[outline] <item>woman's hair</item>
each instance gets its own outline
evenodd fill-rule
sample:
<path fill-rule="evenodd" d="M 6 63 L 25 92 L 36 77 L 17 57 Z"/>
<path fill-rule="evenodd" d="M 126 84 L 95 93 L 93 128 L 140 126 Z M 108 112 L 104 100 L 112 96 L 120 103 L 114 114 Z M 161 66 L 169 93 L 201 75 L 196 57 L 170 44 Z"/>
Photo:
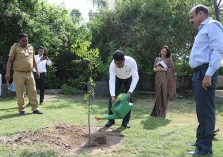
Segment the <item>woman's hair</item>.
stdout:
<path fill-rule="evenodd" d="M 165 46 L 162 47 L 160 51 L 165 48 L 167 51 L 166 58 L 172 57 L 171 56 L 171 55 L 169 47 L 165 45 Z M 161 53 L 159 53 L 159 57 L 161 57 Z"/>

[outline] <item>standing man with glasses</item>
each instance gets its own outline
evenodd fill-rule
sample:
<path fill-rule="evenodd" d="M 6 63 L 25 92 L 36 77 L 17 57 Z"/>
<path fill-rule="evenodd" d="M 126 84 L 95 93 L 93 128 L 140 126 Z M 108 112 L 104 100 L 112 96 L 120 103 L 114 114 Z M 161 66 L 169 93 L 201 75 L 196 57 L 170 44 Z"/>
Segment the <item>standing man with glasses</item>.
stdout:
<path fill-rule="evenodd" d="M 37 78 L 39 78 L 39 74 L 37 66 L 34 57 L 34 49 L 32 45 L 28 43 L 28 38 L 27 34 L 23 33 L 19 33 L 21 34 L 18 34 L 18 43 L 13 44 L 10 49 L 9 56 L 6 69 L 5 80 L 8 81 L 10 80 L 10 71 L 13 64 L 13 66 L 14 71 L 13 78 L 14 84 L 15 82 L 17 100 L 19 113 L 20 116 L 24 116 L 25 114 L 24 99 L 24 94 L 23 90 L 24 86 L 26 87 L 29 100 L 29 102 L 32 108 L 33 114 L 41 114 L 43 113 L 38 110 L 38 105 L 36 87 L 34 77 L 32 71 L 33 67 L 36 69 L 37 73 Z"/>
<path fill-rule="evenodd" d="M 35 60 L 37 64 L 37 68 L 38 68 L 40 74 L 40 78 L 39 79 L 35 79 L 37 87 L 39 88 L 40 92 L 40 106 L 44 101 L 44 94 L 46 82 L 46 76 L 47 68 L 46 70 L 47 65 L 50 66 L 52 65 L 52 63 L 50 59 L 48 57 L 45 51 L 45 48 L 42 46 L 41 45 L 38 49 L 38 55 L 35 55 Z M 35 69 L 33 69 L 34 76 L 38 75 L 37 74 Z"/>
<path fill-rule="evenodd" d="M 194 145 L 197 148 L 193 151 L 189 151 L 188 154 L 195 155 L 204 155 L 212 153 L 212 142 L 214 134 L 215 124 L 215 93 L 217 81 L 217 71 L 220 67 L 223 56 L 223 28 L 221 23 L 209 17 L 208 8 L 203 5 L 198 5 L 193 7 L 189 14 L 190 22 L 198 32 L 195 38 L 194 44 L 191 51 L 189 63 L 194 72 L 193 75 L 193 88 L 195 96 L 196 102 L 196 111 L 199 124 L 197 130 L 196 137 L 197 139 Z"/>

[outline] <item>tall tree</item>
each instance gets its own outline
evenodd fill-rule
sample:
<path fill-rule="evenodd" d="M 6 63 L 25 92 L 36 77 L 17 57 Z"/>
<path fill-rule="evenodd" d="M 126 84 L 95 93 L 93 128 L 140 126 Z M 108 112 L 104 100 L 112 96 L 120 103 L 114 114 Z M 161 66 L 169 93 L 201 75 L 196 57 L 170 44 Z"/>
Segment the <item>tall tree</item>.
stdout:
<path fill-rule="evenodd" d="M 97 5 L 96 6 L 96 7 L 101 8 L 106 8 L 108 5 L 108 0 L 90 0 L 88 1 L 92 2 L 93 6 Z"/>
<path fill-rule="evenodd" d="M 216 19 L 216 20 L 220 21 L 221 19 L 220 14 L 221 16 L 221 9 L 223 5 L 222 2 L 222 0 L 210 0 L 213 5 L 215 13 Z"/>
<path fill-rule="evenodd" d="M 112 52 L 117 49 L 122 49 L 127 55 L 131 55 L 137 60 L 140 73 L 148 75 L 153 73 L 152 68 L 155 56 L 159 53 L 160 47 L 167 44 L 172 51 L 174 61 L 180 63 L 185 62 L 188 68 L 188 63 L 187 61 L 193 40 L 193 30 L 188 21 L 188 14 L 191 8 L 194 4 L 194 2 L 187 0 L 183 1 L 169 0 L 118 0 L 112 10 L 100 10 L 90 21 L 88 25 L 91 29 L 93 38 L 92 39 L 92 45 L 99 48 L 103 62 L 109 64 L 111 57 L 110 58 Z M 199 0 L 199 3 L 211 5 L 210 3 L 204 0 Z M 188 71 L 180 69 L 178 73 L 188 72 Z"/>

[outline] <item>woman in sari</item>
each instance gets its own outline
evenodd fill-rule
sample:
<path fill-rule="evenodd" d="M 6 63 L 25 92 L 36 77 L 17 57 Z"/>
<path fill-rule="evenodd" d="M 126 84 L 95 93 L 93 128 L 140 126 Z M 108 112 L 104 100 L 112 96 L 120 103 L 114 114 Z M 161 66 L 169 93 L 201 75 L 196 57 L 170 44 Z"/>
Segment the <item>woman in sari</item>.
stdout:
<path fill-rule="evenodd" d="M 163 46 L 165 47 L 162 47 L 159 57 L 156 58 L 154 63 L 155 81 L 155 101 L 153 109 L 150 115 L 156 117 L 166 117 L 166 113 L 168 104 L 168 100 L 174 100 L 176 97 L 176 85 L 175 72 L 172 59 L 171 58 L 171 54 L 169 49 L 168 46 Z"/>

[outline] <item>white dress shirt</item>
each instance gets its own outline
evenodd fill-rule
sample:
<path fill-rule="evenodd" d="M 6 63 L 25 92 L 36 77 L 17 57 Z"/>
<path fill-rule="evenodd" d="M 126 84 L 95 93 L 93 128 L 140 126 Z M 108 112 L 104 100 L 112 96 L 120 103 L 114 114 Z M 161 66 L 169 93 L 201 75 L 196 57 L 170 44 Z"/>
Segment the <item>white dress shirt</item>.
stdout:
<path fill-rule="evenodd" d="M 36 55 L 35 56 L 35 62 L 36 62 L 39 73 L 47 72 L 46 68 L 47 64 L 49 66 L 53 65 L 52 64 L 51 60 L 47 60 L 47 59 L 41 61 L 42 56 Z M 36 71 L 33 67 L 33 72 L 37 72 Z"/>
<path fill-rule="evenodd" d="M 115 65 L 114 60 L 111 63 L 109 69 L 109 73 L 110 75 L 109 80 L 109 84 L 110 94 L 111 96 L 115 96 L 115 84 L 116 76 L 121 79 L 127 79 L 132 76 L 132 81 L 128 92 L 130 92 L 132 93 L 136 87 L 137 83 L 139 79 L 138 72 L 138 70 L 136 62 L 132 57 L 126 56 L 125 57 L 124 66 L 121 68 L 119 68 Z"/>

